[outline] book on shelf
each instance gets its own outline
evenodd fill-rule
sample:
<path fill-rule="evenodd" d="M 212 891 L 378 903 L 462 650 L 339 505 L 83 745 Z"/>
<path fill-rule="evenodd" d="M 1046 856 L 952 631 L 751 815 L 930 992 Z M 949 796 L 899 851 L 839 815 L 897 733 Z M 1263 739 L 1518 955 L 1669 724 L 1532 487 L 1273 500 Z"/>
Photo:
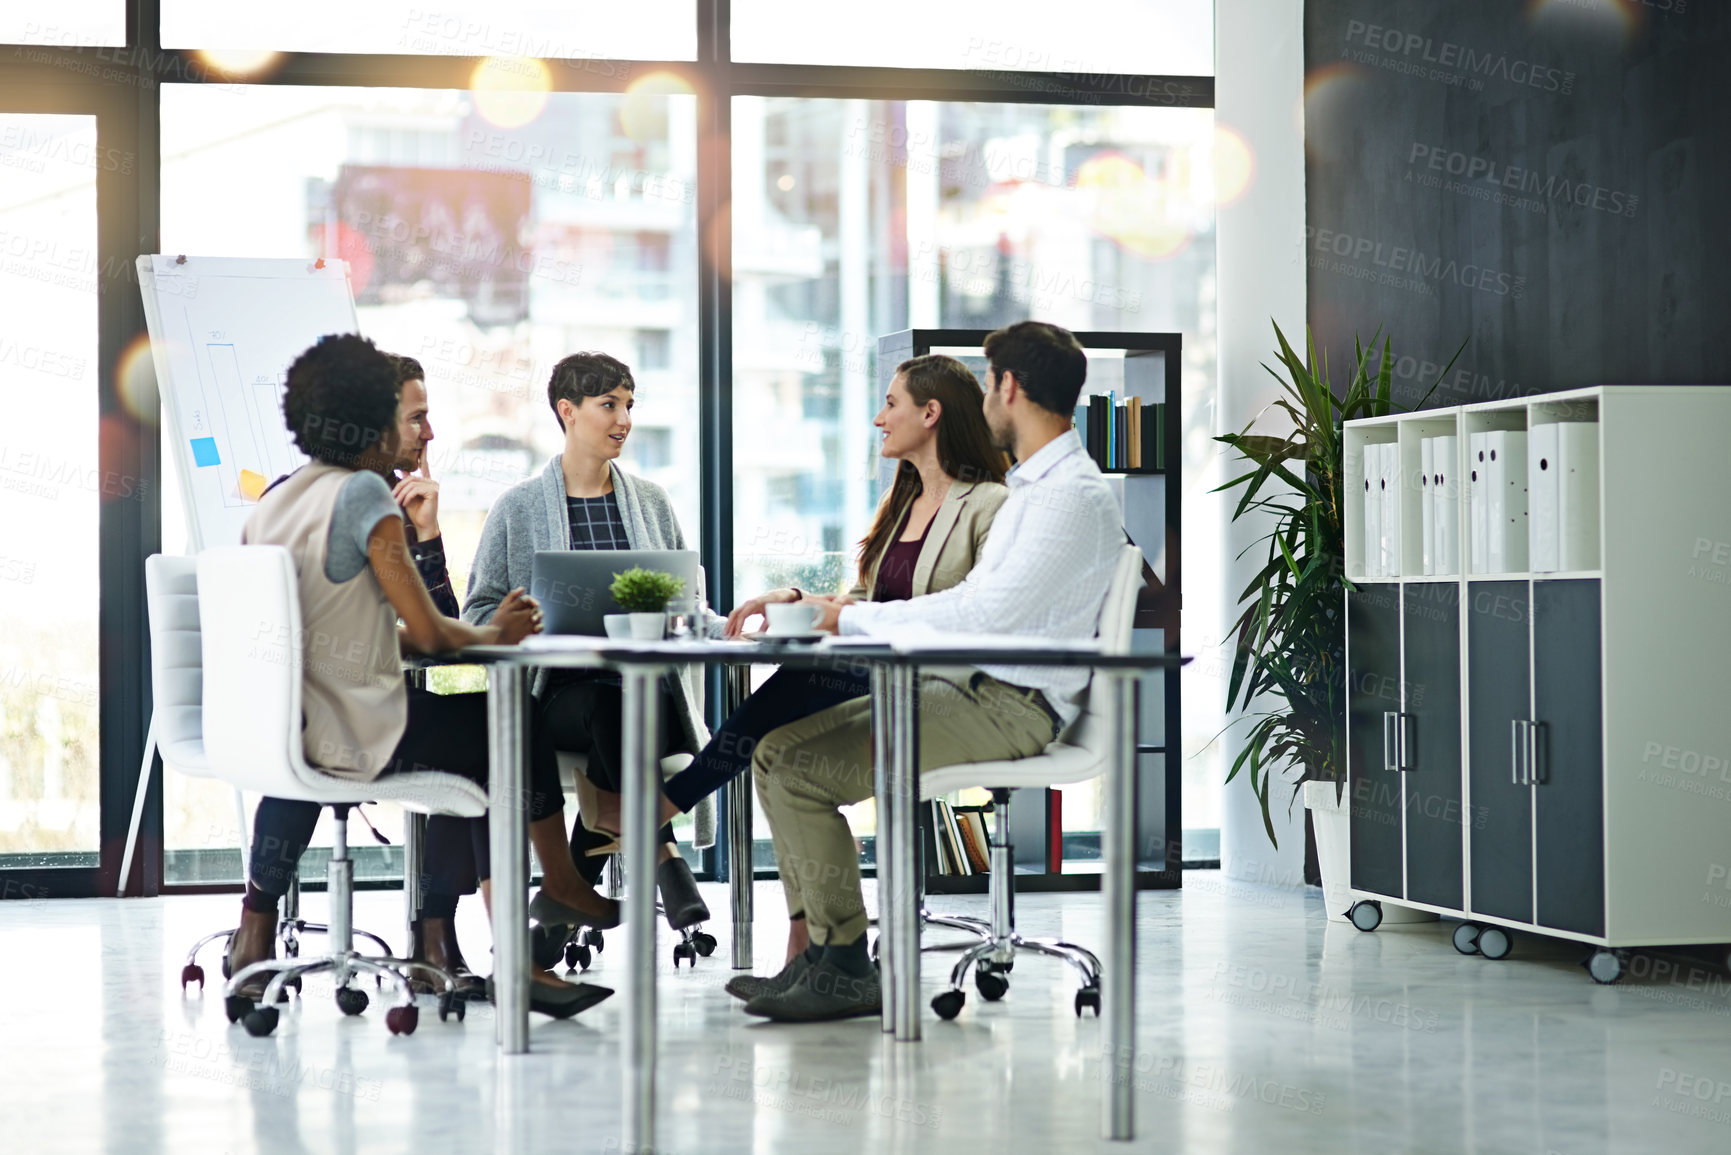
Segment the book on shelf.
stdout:
<path fill-rule="evenodd" d="M 1559 569 L 1558 514 L 1558 425 L 1554 423 L 1534 424 L 1529 431 L 1528 480 L 1529 515 L 1529 564 L 1533 572 L 1553 572 Z"/>
<path fill-rule="evenodd" d="M 1397 443 L 1382 445 L 1381 456 L 1382 465 L 1380 483 L 1381 509 L 1381 572 L 1388 577 L 1400 576 L 1402 571 L 1400 538 L 1401 516 L 1401 489 L 1403 478 L 1400 461 L 1400 449 Z"/>
<path fill-rule="evenodd" d="M 1459 544 L 1459 491 L 1457 475 L 1458 455 L 1458 438 L 1453 435 L 1437 437 L 1433 455 L 1434 478 L 1431 499 L 1435 507 L 1437 574 L 1454 575 L 1460 573 Z"/>
<path fill-rule="evenodd" d="M 1363 571 L 1366 578 L 1384 577 L 1382 553 L 1382 504 L 1380 485 L 1382 465 L 1382 445 L 1367 442 L 1363 447 L 1362 517 L 1363 523 Z"/>
<path fill-rule="evenodd" d="M 954 812 L 962 837 L 963 847 L 974 874 L 989 873 L 989 843 L 985 830 L 982 807 L 955 807 Z"/>
<path fill-rule="evenodd" d="M 1488 490 L 1486 466 L 1486 432 L 1477 432 L 1469 435 L 1468 477 L 1470 530 L 1469 573 L 1489 573 L 1488 541 L 1489 537 L 1487 526 L 1489 514 Z"/>
<path fill-rule="evenodd" d="M 1528 554 L 1526 434 L 1524 430 L 1492 430 L 1485 435 L 1487 528 L 1486 563 L 1491 574 L 1527 571 Z"/>
<path fill-rule="evenodd" d="M 1134 394 L 1119 402 L 1114 391 L 1081 398 L 1073 413 L 1073 424 L 1088 453 L 1103 472 L 1151 472 L 1165 469 L 1165 405 L 1161 402 L 1147 402 Z"/>

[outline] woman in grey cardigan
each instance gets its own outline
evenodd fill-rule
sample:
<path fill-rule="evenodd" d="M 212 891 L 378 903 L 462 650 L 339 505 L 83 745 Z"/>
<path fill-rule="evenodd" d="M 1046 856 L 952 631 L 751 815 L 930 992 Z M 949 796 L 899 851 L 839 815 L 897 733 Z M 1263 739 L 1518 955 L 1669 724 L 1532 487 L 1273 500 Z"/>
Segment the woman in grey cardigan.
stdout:
<path fill-rule="evenodd" d="M 535 551 L 570 549 L 686 550 L 686 540 L 663 488 L 620 470 L 615 463 L 630 433 L 635 384 L 628 367 L 607 354 L 586 352 L 570 355 L 554 366 L 547 397 L 566 439 L 563 450 L 541 473 L 514 486 L 495 503 L 484 525 L 463 610 L 464 620 L 484 624 L 510 590 L 530 586 Z M 557 751 L 587 754 L 587 782 L 578 782 L 581 812 L 572 832 L 573 853 L 584 875 L 598 879 L 602 858 L 614 845 L 596 830 L 595 789 L 618 793 L 621 784 L 622 692 L 617 674 L 606 671 L 542 669 L 531 687 L 537 704 L 537 740 Z M 708 740 L 696 681 L 688 669 L 663 681 L 661 755 L 698 752 Z M 676 852 L 670 825 L 662 827 L 657 880 L 668 922 L 679 930 L 709 917 L 688 866 Z M 544 926 L 576 925 L 580 922 L 543 891 L 530 910 Z"/>

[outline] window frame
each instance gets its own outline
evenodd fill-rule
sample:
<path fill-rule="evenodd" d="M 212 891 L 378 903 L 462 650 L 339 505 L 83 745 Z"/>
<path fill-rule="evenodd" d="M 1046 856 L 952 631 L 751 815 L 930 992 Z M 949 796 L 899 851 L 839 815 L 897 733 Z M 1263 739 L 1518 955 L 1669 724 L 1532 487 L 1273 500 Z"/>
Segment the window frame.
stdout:
<path fill-rule="evenodd" d="M 572 59 L 572 67 L 552 68 L 553 91 L 618 94 L 649 72 L 672 74 L 688 84 L 697 97 L 697 163 L 699 375 L 707 384 L 699 403 L 700 557 L 713 581 L 712 604 L 732 604 L 732 533 L 732 238 L 726 211 L 732 186 L 731 109 L 734 96 L 1142 107 L 1214 108 L 1214 76 L 1052 73 L 734 62 L 730 53 L 731 0 L 696 0 L 696 61 Z M 306 86 L 466 88 L 482 57 L 286 53 L 270 75 L 244 80 L 215 73 L 194 50 L 162 50 L 160 43 L 160 0 L 127 0 L 127 45 L 114 48 L 41 47 L 8 68 L 0 87 L 0 111 L 94 114 L 100 147 L 121 149 L 137 158 L 131 172 L 98 172 L 98 265 L 123 280 L 137 254 L 160 251 L 160 90 L 162 83 L 247 83 Z M 96 867 L 0 869 L 0 893 L 62 897 L 114 895 L 151 713 L 143 559 L 160 549 L 160 450 L 155 428 L 133 425 L 144 437 L 102 437 L 98 465 L 142 480 L 144 499 L 104 504 L 100 521 L 101 627 L 101 863 Z M 147 332 L 134 276 L 130 285 L 112 285 L 99 298 L 100 413 L 105 420 L 127 423 L 114 373 L 123 348 Z M 161 783 L 155 770 L 139 819 L 138 849 L 125 894 L 237 892 L 239 885 L 163 885 Z M 725 838 L 703 853 L 701 878 L 726 879 Z M 724 671 L 713 668 L 707 684 L 711 724 L 720 723 Z M 717 830 L 726 831 L 727 792 L 723 793 Z"/>

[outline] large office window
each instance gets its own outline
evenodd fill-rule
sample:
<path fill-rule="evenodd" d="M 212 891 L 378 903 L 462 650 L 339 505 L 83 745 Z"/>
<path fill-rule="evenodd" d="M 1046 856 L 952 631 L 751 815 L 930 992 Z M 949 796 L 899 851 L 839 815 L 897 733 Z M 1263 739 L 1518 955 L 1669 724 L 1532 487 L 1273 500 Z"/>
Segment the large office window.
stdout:
<path fill-rule="evenodd" d="M 0 9 L 0 44 L 62 48 L 112 46 L 125 44 L 126 0 L 8 0 Z M 19 52 L 18 57 L 25 60 L 32 59 L 27 52 Z"/>
<path fill-rule="evenodd" d="M 138 479 L 104 475 L 98 466 L 96 176 L 103 162 L 93 116 L 0 114 L 0 430 L 0 696 L 0 866 L 94 866 L 99 842 L 98 516 L 102 502 L 138 499 Z"/>
<path fill-rule="evenodd" d="M 1061 5 L 1044 0 L 879 0 L 875 3 L 823 5 L 823 34 L 812 35 L 813 5 L 807 0 L 732 0 L 732 54 L 735 61 L 981 70 L 995 73 L 1012 85 L 1029 72 L 1058 73 L 1085 85 L 1087 76 L 1112 73 L 1146 77 L 1151 74 L 1208 75 L 1213 74 L 1213 5 L 1211 0 L 1075 0 Z M 1100 84 L 1101 103 L 1146 94 L 1131 85 Z"/>
<path fill-rule="evenodd" d="M 580 69 L 610 60 L 691 60 L 696 54 L 695 0 L 639 0 L 623 5 L 608 0 L 444 0 L 433 4 L 400 0 L 298 0 L 291 17 L 283 7 L 218 0 L 161 0 L 161 43 L 167 48 L 528 58 L 562 58 L 558 67 Z"/>
<path fill-rule="evenodd" d="M 349 262 L 361 331 L 382 348 L 415 356 L 426 370 L 432 430 L 431 470 L 441 486 L 440 518 L 455 589 L 461 597 L 487 511 L 505 488 L 541 470 L 563 443 L 545 393 L 552 366 L 567 353 L 591 349 L 609 352 L 632 366 L 638 387 L 633 429 L 620 465 L 667 488 L 689 539 L 698 539 L 696 275 L 695 100 L 690 96 L 551 94 L 531 116 L 496 116 L 468 91 L 169 85 L 163 93 L 163 244 L 165 251 L 217 256 L 340 257 Z M 165 810 L 168 882 L 204 880 L 206 870 L 237 878 L 238 857 L 186 853 L 239 846 L 230 792 L 212 783 L 169 776 Z M 164 550 L 177 553 L 185 544 L 184 510 L 172 499 L 163 502 Z M 168 493 L 178 495 L 173 455 L 164 453 Z"/>
<path fill-rule="evenodd" d="M 871 422 L 893 366 L 877 363 L 876 337 L 909 326 L 988 329 L 1032 316 L 1078 330 L 1178 331 L 1184 335 L 1186 587 L 1219 583 L 1216 519 L 1204 492 L 1214 389 L 1213 116 L 1208 110 L 788 99 L 741 97 L 734 100 L 734 589 L 742 596 L 789 584 L 819 591 L 846 588 L 857 563 L 856 550 L 889 475 Z M 1211 770 L 1198 741 L 1186 752 L 1186 826 L 1213 826 Z M 1080 831 L 1099 829 L 1098 790 L 1086 784 L 1065 791 L 1065 827 Z M 1103 379 L 1123 368 L 1109 359 L 1092 367 Z M 1218 719 L 1220 702 L 1198 702 L 1196 710 Z M 1216 724 L 1185 726 L 1205 740 Z M 867 802 L 855 829 L 872 828 Z"/>

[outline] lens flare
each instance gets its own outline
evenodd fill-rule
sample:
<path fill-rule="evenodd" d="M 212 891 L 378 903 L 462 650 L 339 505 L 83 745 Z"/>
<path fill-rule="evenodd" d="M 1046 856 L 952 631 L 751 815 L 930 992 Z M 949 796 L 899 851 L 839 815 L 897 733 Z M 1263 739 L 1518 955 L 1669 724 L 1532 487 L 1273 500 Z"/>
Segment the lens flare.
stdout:
<path fill-rule="evenodd" d="M 124 347 L 116 362 L 115 379 L 118 399 L 125 411 L 141 424 L 152 425 L 157 423 L 158 397 L 150 339 L 146 334 L 139 334 Z"/>
<path fill-rule="evenodd" d="M 1227 125 L 1217 122 L 1214 130 L 1213 147 L 1213 181 L 1214 201 L 1217 206 L 1229 205 L 1241 200 L 1255 179 L 1256 159 L 1253 150 L 1241 133 Z"/>
<path fill-rule="evenodd" d="M 1171 213 L 1184 199 L 1173 192 L 1186 186 L 1177 173 L 1162 179 L 1150 178 L 1140 164 L 1118 152 L 1104 152 L 1085 160 L 1077 169 L 1074 188 L 1085 196 L 1087 220 L 1094 231 L 1133 253 L 1152 259 L 1168 258 L 1185 248 L 1192 238 L 1191 226 Z"/>
<path fill-rule="evenodd" d="M 1564 25 L 1599 30 L 1622 39 L 1626 44 L 1644 25 L 1647 14 L 1645 7 L 1637 0 L 1528 0 L 1528 20 L 1536 29 L 1549 25 Z"/>
<path fill-rule="evenodd" d="M 552 86 L 552 74 L 547 64 L 536 57 L 488 57 L 477 66 L 470 85 L 479 114 L 490 123 L 501 128 L 519 128 L 535 120 L 547 106 Z"/>
<path fill-rule="evenodd" d="M 1307 149 L 1314 154 L 1331 155 L 1351 141 L 1355 114 L 1360 111 L 1367 79 L 1360 69 L 1348 63 L 1336 63 L 1312 70 L 1306 77 L 1298 130 L 1302 133 Z"/>
<path fill-rule="evenodd" d="M 632 82 L 626 91 L 620 110 L 621 129 L 632 140 L 647 141 L 663 139 L 667 135 L 666 112 L 666 97 L 678 95 L 692 95 L 693 89 L 683 77 L 664 71 L 650 73 Z"/>
<path fill-rule="evenodd" d="M 219 49 L 202 49 L 195 54 L 215 75 L 211 78 L 232 82 L 245 82 L 261 80 L 274 71 L 284 58 L 283 53 L 266 50 Z"/>

